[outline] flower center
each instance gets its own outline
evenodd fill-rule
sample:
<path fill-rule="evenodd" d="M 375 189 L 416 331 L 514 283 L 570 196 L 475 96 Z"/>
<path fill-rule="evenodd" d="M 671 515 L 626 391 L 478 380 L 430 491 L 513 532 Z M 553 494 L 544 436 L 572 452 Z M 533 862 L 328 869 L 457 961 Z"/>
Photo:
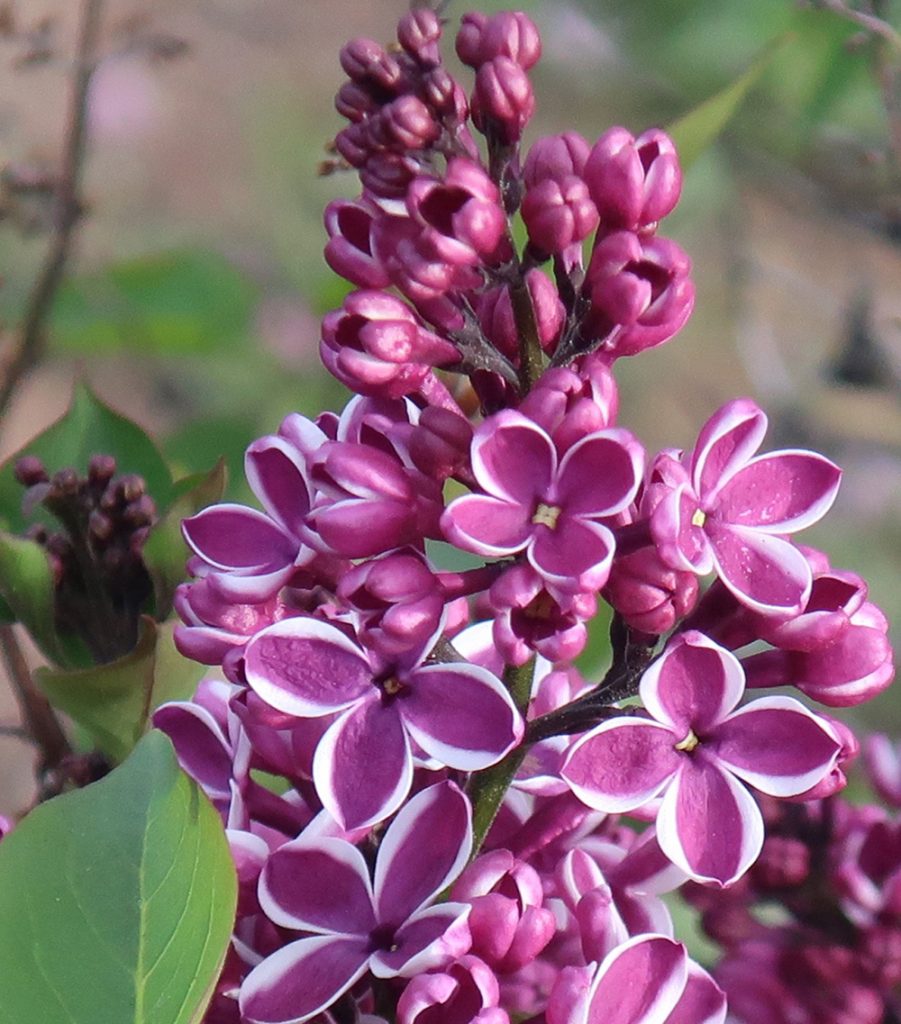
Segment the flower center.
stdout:
<path fill-rule="evenodd" d="M 394 696 L 403 690 L 404 686 L 397 678 L 392 676 L 382 682 L 381 687 L 384 693 L 388 696 Z"/>
<path fill-rule="evenodd" d="M 552 529 L 556 528 L 557 521 L 561 511 L 560 507 L 539 503 L 535 512 L 532 518 L 532 523 L 544 525 Z"/>
<path fill-rule="evenodd" d="M 688 733 L 680 742 L 675 745 L 675 749 L 682 752 L 691 753 L 699 745 L 700 740 L 690 728 Z"/>
<path fill-rule="evenodd" d="M 378 951 L 388 952 L 392 953 L 397 951 L 398 945 L 395 939 L 396 930 L 394 926 L 388 924 L 378 925 L 371 933 L 370 931 L 368 951 L 371 953 Z"/>
<path fill-rule="evenodd" d="M 700 508 L 696 510 L 691 519 L 691 524 L 696 527 L 702 527 L 705 525 L 707 516 Z"/>

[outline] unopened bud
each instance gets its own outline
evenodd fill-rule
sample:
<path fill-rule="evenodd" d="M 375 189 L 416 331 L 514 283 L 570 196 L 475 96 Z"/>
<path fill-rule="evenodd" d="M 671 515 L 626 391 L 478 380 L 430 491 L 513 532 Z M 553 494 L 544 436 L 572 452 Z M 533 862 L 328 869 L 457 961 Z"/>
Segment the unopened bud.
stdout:
<path fill-rule="evenodd" d="M 440 19 L 433 9 L 425 7 L 419 7 L 412 10 L 401 18 L 398 24 L 397 37 L 402 48 L 420 64 L 431 65 L 440 63 L 440 55 L 438 45 L 442 32 Z"/>
<path fill-rule="evenodd" d="M 47 482 L 49 478 L 45 467 L 41 459 L 36 456 L 29 455 L 21 458 L 15 463 L 14 470 L 15 479 L 24 486 L 28 487 Z"/>
<path fill-rule="evenodd" d="M 481 66 L 477 73 L 472 106 L 473 122 L 482 133 L 494 132 L 504 144 L 511 145 L 518 142 L 535 109 L 535 100 L 530 81 L 523 68 L 509 57 L 499 56 Z"/>

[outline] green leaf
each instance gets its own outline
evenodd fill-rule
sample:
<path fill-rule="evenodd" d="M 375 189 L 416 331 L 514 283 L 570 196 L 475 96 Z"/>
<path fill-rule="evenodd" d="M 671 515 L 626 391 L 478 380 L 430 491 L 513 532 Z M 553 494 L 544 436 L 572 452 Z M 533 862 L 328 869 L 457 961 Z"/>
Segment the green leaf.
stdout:
<path fill-rule="evenodd" d="M 54 706 L 63 711 L 84 728 L 95 745 L 115 761 L 123 761 L 147 729 L 152 712 L 163 702 L 190 698 L 205 668 L 181 656 L 173 645 L 174 622 L 159 625 L 146 616 L 142 621 L 142 631 L 136 648 L 126 656 L 114 662 L 76 671 L 64 671 L 42 668 L 35 672 L 36 682 Z"/>
<path fill-rule="evenodd" d="M 0 531 L 0 594 L 16 621 L 21 622 L 44 655 L 55 664 L 71 668 L 82 666 L 91 663 L 90 654 L 81 640 L 73 635 L 61 635 L 56 631 L 54 607 L 54 584 L 51 569 L 43 548 L 35 542 Z"/>
<path fill-rule="evenodd" d="M 707 99 L 669 126 L 668 131 L 676 144 L 683 170 L 687 169 L 715 140 L 732 118 L 751 89 L 757 82 L 782 46 L 787 42 L 795 38 L 795 33 L 786 31 L 770 42 L 755 59 L 745 72 L 723 89 Z"/>
<path fill-rule="evenodd" d="M 612 647 L 609 633 L 614 610 L 605 602 L 599 602 L 598 613 L 587 623 L 588 638 L 585 648 L 576 660 L 576 666 L 587 679 L 593 682 L 598 682 L 612 662 Z"/>
<path fill-rule="evenodd" d="M 151 530 L 143 549 L 143 558 L 154 585 L 156 619 L 164 619 L 169 615 L 176 586 L 186 579 L 185 565 L 190 553 L 181 533 L 181 522 L 201 509 L 220 500 L 227 484 L 227 471 L 225 460 L 221 458 L 209 473 L 192 475 L 175 483 L 176 497 L 166 513 Z"/>
<path fill-rule="evenodd" d="M 178 251 L 143 256 L 105 268 L 102 272 L 75 279 L 63 285 L 55 303 L 51 331 L 55 344 L 68 350 L 94 353 L 103 348 L 131 348 L 146 352 L 181 355 L 212 352 L 245 337 L 258 290 L 237 268 L 215 251 Z"/>
<path fill-rule="evenodd" d="M 170 473 L 156 446 L 141 428 L 96 398 L 84 384 L 77 383 L 70 407 L 64 416 L 27 444 L 0 467 L 0 520 L 14 533 L 22 533 L 32 520 L 26 520 L 21 511 L 23 489 L 14 477 L 14 464 L 20 457 L 27 454 L 40 457 L 50 474 L 69 465 L 83 474 L 93 454 L 110 454 L 116 458 L 119 473 L 138 473 L 145 479 L 149 493 L 160 507 L 166 507 L 171 500 L 172 482 Z M 42 510 L 44 522 L 54 524 L 55 520 Z"/>
<path fill-rule="evenodd" d="M 0 845 L 0 1024 L 197 1024 L 212 994 L 227 948 L 236 906 L 236 878 L 220 819 L 196 785 L 179 768 L 168 738 L 156 731 L 145 738 L 127 763 L 94 785 L 59 797 L 36 808 Z"/>

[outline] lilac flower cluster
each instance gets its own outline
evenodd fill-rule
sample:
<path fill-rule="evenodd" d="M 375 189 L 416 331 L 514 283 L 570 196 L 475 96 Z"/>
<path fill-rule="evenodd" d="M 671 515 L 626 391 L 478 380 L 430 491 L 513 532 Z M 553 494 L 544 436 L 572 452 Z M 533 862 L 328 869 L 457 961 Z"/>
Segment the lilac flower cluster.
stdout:
<path fill-rule="evenodd" d="M 574 132 L 520 144 L 535 104 L 528 73 L 541 54 L 539 32 L 524 14 L 464 15 L 455 48 L 476 79 L 469 95 L 441 62 L 439 16 L 421 6 L 401 18 L 394 47 L 358 39 L 343 48 L 338 110 L 350 123 L 335 139 L 336 161 L 359 170 L 363 195 L 328 206 L 326 259 L 356 290 L 323 323 L 321 358 L 355 394 L 340 415 L 292 416 L 246 451 L 246 477 L 263 509 L 220 503 L 184 522 L 194 579 L 177 594 L 180 651 L 225 675 L 205 682 L 192 702 L 164 706 L 154 719 L 223 816 L 238 870 L 240 896 L 232 948 L 207 1022 L 267 1024 L 321 1020 L 446 1024 L 507 1024 L 516 1016 L 558 1024 L 717 1024 L 727 1013 L 723 992 L 677 941 L 662 895 L 691 879 L 708 893 L 743 885 L 765 844 L 766 823 L 839 791 L 857 743 L 844 726 L 785 694 L 742 702 L 747 687 L 790 686 L 829 706 L 855 705 L 884 689 L 893 677 L 886 623 L 858 576 L 832 569 L 825 556 L 791 539 L 829 510 L 841 473 L 826 457 L 798 449 L 759 454 L 768 421 L 751 399 L 732 400 L 707 419 L 692 450 L 652 454 L 619 422 L 615 362 L 669 341 L 685 323 L 694 302 L 687 256 L 656 229 L 680 198 L 681 174 L 673 143 L 662 131 L 609 130 L 592 145 Z M 601 602 L 612 608 L 612 664 L 602 680 L 585 680 L 575 666 Z M 448 545 L 466 554 L 468 569 L 441 568 Z"/>

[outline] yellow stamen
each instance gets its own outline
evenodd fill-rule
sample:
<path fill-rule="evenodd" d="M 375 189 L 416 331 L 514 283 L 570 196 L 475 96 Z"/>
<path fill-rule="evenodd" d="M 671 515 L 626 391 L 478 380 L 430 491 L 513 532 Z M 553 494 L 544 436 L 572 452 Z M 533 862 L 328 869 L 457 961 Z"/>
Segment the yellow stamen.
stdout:
<path fill-rule="evenodd" d="M 382 688 L 384 693 L 389 696 L 395 695 L 403 689 L 403 685 L 395 678 L 391 677 L 382 684 Z"/>
<path fill-rule="evenodd" d="M 693 515 L 691 521 L 692 526 L 703 527 L 705 524 L 707 517 L 705 513 L 701 509 L 697 509 Z"/>
<path fill-rule="evenodd" d="M 699 740 L 692 730 L 691 729 L 682 741 L 675 745 L 675 749 L 682 752 L 691 753 L 699 744 Z"/>
<path fill-rule="evenodd" d="M 559 507 L 539 503 L 532 519 L 532 524 L 542 524 L 554 530 L 561 511 Z"/>

